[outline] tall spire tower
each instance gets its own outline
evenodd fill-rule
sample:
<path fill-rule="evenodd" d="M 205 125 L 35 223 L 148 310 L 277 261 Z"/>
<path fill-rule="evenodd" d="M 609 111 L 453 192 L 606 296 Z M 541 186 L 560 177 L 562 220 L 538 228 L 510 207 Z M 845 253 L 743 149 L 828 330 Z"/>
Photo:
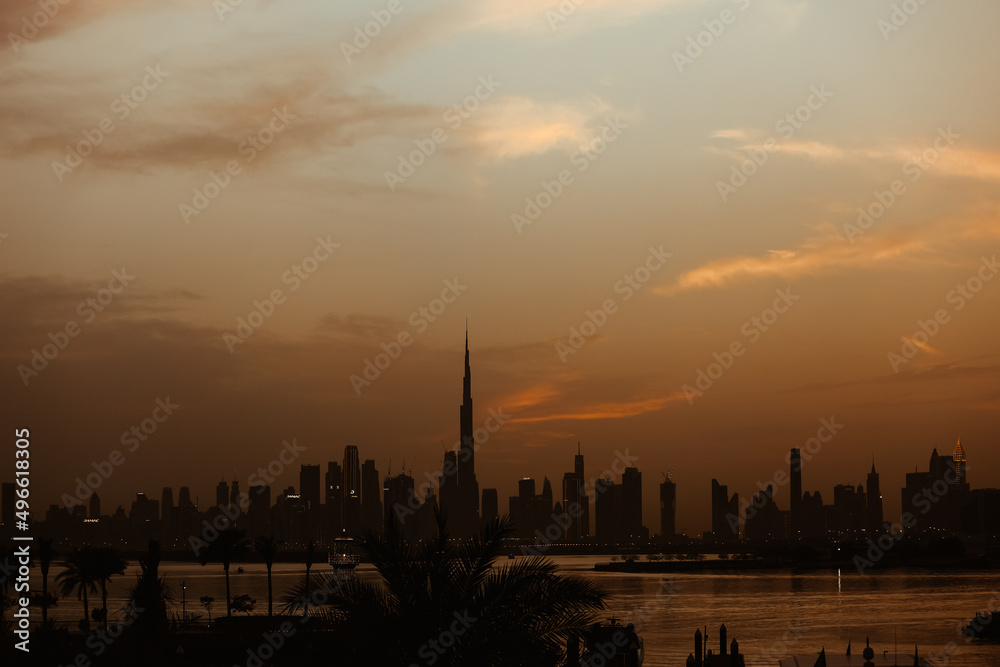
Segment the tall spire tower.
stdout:
<path fill-rule="evenodd" d="M 953 454 L 953 461 L 954 461 L 957 474 L 957 484 L 966 484 L 966 459 L 964 449 L 959 438 L 957 441 Z"/>
<path fill-rule="evenodd" d="M 475 449 L 473 419 L 473 402 L 471 390 L 471 371 L 467 323 L 465 346 L 465 362 L 463 386 L 463 401 L 460 407 L 460 449 L 458 453 L 458 491 L 459 497 L 458 528 L 461 533 L 470 533 L 478 529 L 479 511 L 479 489 L 475 474 Z"/>

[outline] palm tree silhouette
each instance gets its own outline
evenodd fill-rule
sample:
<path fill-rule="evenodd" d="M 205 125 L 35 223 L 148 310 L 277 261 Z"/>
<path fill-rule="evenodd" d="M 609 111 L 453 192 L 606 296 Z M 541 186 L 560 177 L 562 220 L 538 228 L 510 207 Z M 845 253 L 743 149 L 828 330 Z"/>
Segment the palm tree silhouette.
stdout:
<path fill-rule="evenodd" d="M 92 550 L 94 572 L 94 576 L 100 588 L 103 610 L 103 627 L 108 628 L 107 585 L 113 576 L 122 575 L 129 565 L 119 551 L 113 548 L 103 547 Z"/>
<path fill-rule="evenodd" d="M 211 615 L 212 605 L 216 599 L 211 596 L 205 595 L 200 597 L 200 603 L 207 609 L 208 615 L 209 625 L 211 625 Z"/>
<path fill-rule="evenodd" d="M 210 543 L 208 547 L 199 554 L 199 561 L 203 566 L 210 562 L 218 562 L 222 564 L 224 569 L 226 586 L 226 603 L 227 617 L 232 617 L 229 569 L 233 558 L 244 552 L 246 531 L 232 528 L 228 528 L 219 532 L 218 537 Z"/>
<path fill-rule="evenodd" d="M 82 630 L 89 633 L 90 625 L 89 593 L 97 593 L 98 574 L 95 565 L 94 551 L 90 546 L 80 548 L 74 548 L 64 562 L 65 569 L 55 578 L 59 583 L 62 595 L 67 596 L 76 592 L 77 599 L 82 600 L 84 608 L 84 618 L 80 625 Z"/>
<path fill-rule="evenodd" d="M 264 561 L 267 569 L 268 601 L 268 615 L 270 618 L 273 614 L 272 570 L 275 556 L 280 547 L 281 543 L 272 536 L 261 536 L 256 539 L 254 543 L 254 548 Z"/>
<path fill-rule="evenodd" d="M 361 661 L 370 664 L 399 664 L 424 663 L 433 652 L 436 664 L 499 667 L 506 665 L 557 665 L 569 638 L 581 636 L 597 619 L 597 613 L 604 608 L 605 591 L 599 585 L 578 577 L 557 575 L 555 563 L 544 557 L 526 557 L 495 566 L 504 539 L 513 531 L 507 516 L 489 521 L 476 535 L 460 541 L 449 537 L 444 516 L 438 515 L 437 536 L 425 544 L 415 544 L 403 537 L 401 524 L 389 515 L 382 536 L 366 529 L 362 547 L 381 577 L 381 582 L 365 581 L 330 571 L 323 580 L 329 610 L 324 614 L 342 637 L 351 639 L 337 644 L 356 654 L 344 657 L 348 663 Z M 301 583 L 289 589 L 285 599 L 293 609 L 306 593 Z"/>
<path fill-rule="evenodd" d="M 38 549 L 39 565 L 42 576 L 42 621 L 43 625 L 47 623 L 48 619 L 47 611 L 49 602 L 48 597 L 48 576 L 51 563 L 57 554 L 53 547 L 53 539 L 40 538 L 38 545 Z"/>
<path fill-rule="evenodd" d="M 139 561 L 140 571 L 137 575 L 136 582 L 130 591 L 130 602 L 125 612 L 130 616 L 135 635 L 137 656 L 138 660 L 135 664 L 151 664 L 152 657 L 167 645 L 169 637 L 169 623 L 168 606 L 173 601 L 172 591 L 165 578 L 160 576 L 158 570 L 161 558 L 159 542 L 151 539 L 148 543 L 147 552 Z"/>

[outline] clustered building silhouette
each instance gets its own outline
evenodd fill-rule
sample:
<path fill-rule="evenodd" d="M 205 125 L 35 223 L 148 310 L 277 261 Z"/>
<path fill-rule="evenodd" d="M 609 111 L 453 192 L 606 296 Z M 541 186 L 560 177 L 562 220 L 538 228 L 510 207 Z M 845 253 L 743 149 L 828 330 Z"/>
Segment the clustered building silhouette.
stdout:
<path fill-rule="evenodd" d="M 440 472 L 426 476 L 437 484 L 422 484 L 420 496 L 412 474 L 404 470 L 381 477 L 374 459 L 361 460 L 357 445 L 346 445 L 342 461 L 328 461 L 325 474 L 317 464 L 301 464 L 298 491 L 291 485 L 274 494 L 271 486 L 258 480 L 242 492 L 238 480 L 217 483 L 214 506 L 202 511 L 188 486 L 163 488 L 159 501 L 138 492 L 128 512 L 120 505 L 112 514 L 104 514 L 96 491 L 83 503 L 70 506 L 50 505 L 40 529 L 60 542 L 119 545 L 141 550 L 151 538 L 171 549 L 187 548 L 208 532 L 233 526 L 246 531 L 249 538 L 270 535 L 290 545 L 332 546 L 338 538 L 360 536 L 365 529 L 379 531 L 388 513 L 401 523 L 405 535 L 415 539 L 433 536 L 438 509 L 447 516 L 452 535 L 467 535 L 502 512 L 497 488 L 480 489 L 475 470 L 476 451 L 469 344 L 466 332 L 463 400 L 460 409 L 460 439 L 456 449 L 445 453 Z M 776 504 L 773 483 L 743 501 L 715 479 L 711 480 L 711 529 L 701 536 L 705 544 L 763 543 L 796 540 L 836 539 L 886 530 L 879 475 L 873 462 L 865 485 L 838 484 L 833 488 L 833 503 L 825 504 L 820 491 L 802 492 L 803 458 L 799 449 L 792 449 L 788 457 L 789 508 L 781 511 Z M 540 494 L 534 478 L 520 479 L 506 509 L 516 529 L 512 537 L 535 544 L 610 545 L 649 543 L 651 535 L 642 520 L 642 471 L 625 465 L 616 483 L 610 470 L 588 481 L 579 443 L 572 470 L 564 473 L 558 497 L 548 477 L 543 478 Z M 932 452 L 928 471 L 908 473 L 902 493 L 903 515 L 911 514 L 915 528 L 981 536 L 1000 534 L 1000 489 L 971 489 L 966 479 L 966 455 L 959 440 L 951 457 Z M 656 542 L 686 542 L 690 537 L 677 534 L 677 483 L 668 475 L 659 486 L 660 524 Z M 2 484 L 0 517 L 5 531 L 13 530 L 15 506 L 14 483 Z"/>

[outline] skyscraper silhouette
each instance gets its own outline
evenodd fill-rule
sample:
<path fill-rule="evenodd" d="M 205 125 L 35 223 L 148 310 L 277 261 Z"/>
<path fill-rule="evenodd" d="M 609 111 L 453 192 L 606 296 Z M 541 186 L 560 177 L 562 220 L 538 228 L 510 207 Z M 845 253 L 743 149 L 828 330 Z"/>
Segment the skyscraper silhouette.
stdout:
<path fill-rule="evenodd" d="M 459 534 L 468 534 L 477 529 L 479 524 L 479 488 L 475 473 L 475 447 L 473 417 L 473 402 L 471 390 L 471 377 L 470 356 L 467 329 L 465 344 L 465 369 L 463 383 L 463 401 L 460 407 L 460 449 L 457 459 L 458 499 L 457 527 Z"/>
<path fill-rule="evenodd" d="M 300 493 L 310 513 L 318 512 L 320 508 L 320 491 L 321 487 L 320 480 L 320 466 L 316 465 L 302 464 L 300 470 Z"/>
<path fill-rule="evenodd" d="M 330 461 L 324 479 L 325 493 L 325 505 L 327 534 L 333 538 L 341 537 L 343 532 L 343 471 L 339 463 Z"/>
<path fill-rule="evenodd" d="M 229 501 L 229 490 L 228 485 L 223 479 L 217 484 L 216 491 L 216 507 L 224 507 L 228 505 Z"/>
<path fill-rule="evenodd" d="M 343 473 L 343 492 L 342 521 L 343 529 L 347 535 L 353 537 L 359 533 L 361 526 L 361 482 L 358 449 L 356 445 L 347 445 L 344 452 Z"/>
<path fill-rule="evenodd" d="M 482 516 L 483 520 L 489 520 L 498 518 L 499 514 L 498 493 L 496 488 L 485 488 L 482 493 Z"/>
<path fill-rule="evenodd" d="M 581 538 L 581 530 L 582 508 L 580 504 L 581 492 L 581 485 L 574 472 L 566 472 L 562 482 L 562 508 L 567 518 L 568 526 L 565 531 L 566 540 L 575 541 Z"/>
<path fill-rule="evenodd" d="M 354 497 L 360 498 L 360 487 L 361 485 L 358 449 L 356 445 L 347 445 L 345 448 L 343 462 L 343 485 L 345 498 Z"/>
<path fill-rule="evenodd" d="M 802 531 L 802 501 L 803 497 L 802 484 L 802 466 L 800 448 L 791 448 L 789 461 L 790 469 L 790 504 L 789 521 L 792 540 L 798 539 Z"/>
<path fill-rule="evenodd" d="M 669 476 L 660 485 L 660 524 L 662 538 L 670 539 L 676 535 L 676 485 Z"/>
<path fill-rule="evenodd" d="M 964 450 L 960 438 L 957 441 L 953 454 L 953 458 L 958 479 L 957 484 L 964 484 L 967 482 L 966 475 L 966 460 Z"/>
<path fill-rule="evenodd" d="M 579 499 L 582 509 L 582 514 L 580 517 L 580 528 L 579 532 L 581 538 L 588 538 L 591 534 L 590 529 L 591 525 L 590 518 L 590 500 L 586 492 L 585 465 L 580 443 L 578 441 L 578 452 L 574 459 L 574 472 L 579 484 L 580 494 Z"/>
<path fill-rule="evenodd" d="M 883 522 L 883 503 L 880 488 L 880 479 L 875 467 L 874 458 L 873 459 L 871 471 L 867 477 L 867 529 L 877 532 L 882 530 Z"/>
<path fill-rule="evenodd" d="M 627 467 L 622 474 L 622 525 L 623 537 L 631 539 L 643 538 L 644 534 L 642 523 L 642 474 L 636 467 Z"/>
<path fill-rule="evenodd" d="M 161 506 L 162 520 L 166 522 L 172 517 L 174 507 L 173 496 L 173 491 L 171 487 L 163 487 L 161 495 Z"/>
<path fill-rule="evenodd" d="M 382 485 L 374 459 L 366 459 L 361 468 L 361 504 L 363 525 L 372 530 L 378 530 L 382 525 Z"/>
<path fill-rule="evenodd" d="M 739 540 L 740 515 L 739 500 L 738 494 L 734 494 L 730 499 L 728 495 L 728 486 L 720 485 L 716 479 L 712 479 L 712 532 L 716 541 L 730 542 Z"/>

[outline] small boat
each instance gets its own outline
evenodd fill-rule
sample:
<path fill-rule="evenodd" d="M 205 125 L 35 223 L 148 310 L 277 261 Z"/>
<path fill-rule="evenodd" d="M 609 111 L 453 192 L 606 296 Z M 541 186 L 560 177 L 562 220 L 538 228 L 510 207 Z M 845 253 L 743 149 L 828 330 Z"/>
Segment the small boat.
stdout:
<path fill-rule="evenodd" d="M 244 568 L 241 566 L 239 566 L 236 572 L 238 574 L 243 574 L 244 572 Z"/>
<path fill-rule="evenodd" d="M 636 631 L 633 623 L 623 626 L 613 615 L 606 624 L 597 623 L 591 626 L 584 639 L 584 649 L 582 658 L 579 664 L 588 665 L 600 664 L 609 667 L 641 667 L 644 656 L 643 640 Z"/>
<path fill-rule="evenodd" d="M 963 630 L 963 634 L 967 639 L 992 640 L 996 640 L 1000 639 L 1000 611 L 987 611 L 982 613 L 977 613 L 975 617 L 967 623 Z"/>
<path fill-rule="evenodd" d="M 336 538 L 334 542 L 334 546 L 332 551 L 328 552 L 328 564 L 335 569 L 353 569 L 359 564 L 360 560 L 354 545 L 354 540 L 350 538 Z"/>

